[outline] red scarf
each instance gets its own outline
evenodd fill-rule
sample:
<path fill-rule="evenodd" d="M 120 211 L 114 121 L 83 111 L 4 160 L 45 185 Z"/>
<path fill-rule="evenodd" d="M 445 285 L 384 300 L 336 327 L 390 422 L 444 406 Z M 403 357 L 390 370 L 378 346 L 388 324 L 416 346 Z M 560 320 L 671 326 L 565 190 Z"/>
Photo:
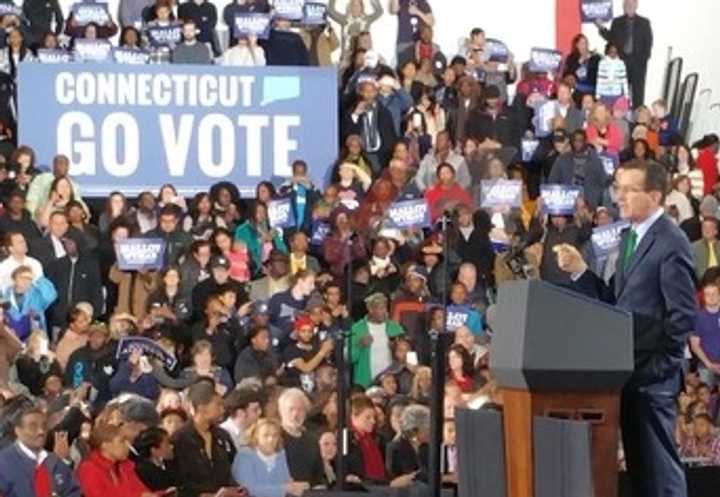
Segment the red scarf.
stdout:
<path fill-rule="evenodd" d="M 362 453 L 365 477 L 370 480 L 380 481 L 385 479 L 385 467 L 383 457 L 380 449 L 372 433 L 361 433 L 355 429 L 355 436 Z"/>

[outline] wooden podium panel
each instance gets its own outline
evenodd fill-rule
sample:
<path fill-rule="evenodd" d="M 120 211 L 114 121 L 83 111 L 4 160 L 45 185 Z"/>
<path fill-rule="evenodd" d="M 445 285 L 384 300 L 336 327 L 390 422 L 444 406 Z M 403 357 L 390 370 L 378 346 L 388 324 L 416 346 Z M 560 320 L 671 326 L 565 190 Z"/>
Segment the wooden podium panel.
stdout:
<path fill-rule="evenodd" d="M 593 483 L 596 497 L 618 497 L 617 461 L 620 414 L 620 399 L 617 393 L 532 392 L 515 389 L 501 389 L 503 397 L 508 497 L 534 497 L 533 428 L 533 417 L 540 416 L 585 421 L 591 423 L 592 465 Z"/>

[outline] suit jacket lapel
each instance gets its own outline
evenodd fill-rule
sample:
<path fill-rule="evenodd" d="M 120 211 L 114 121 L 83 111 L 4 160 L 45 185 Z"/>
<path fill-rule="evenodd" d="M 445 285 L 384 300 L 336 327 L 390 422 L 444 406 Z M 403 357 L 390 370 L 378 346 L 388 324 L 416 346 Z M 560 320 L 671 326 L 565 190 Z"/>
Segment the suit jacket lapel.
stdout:
<path fill-rule="evenodd" d="M 662 218 L 655 221 L 648 231 L 643 237 L 639 245 L 630 260 L 627 268 L 624 269 L 622 285 L 620 291 L 623 291 L 629 278 L 638 266 L 645 255 L 651 248 L 655 241 L 655 236 L 658 225 L 658 223 L 662 222 Z"/>
<path fill-rule="evenodd" d="M 627 228 L 622 231 L 618 257 L 616 262 L 615 281 L 615 295 L 619 296 L 624 285 L 625 275 L 624 258 L 628 236 L 631 228 Z"/>

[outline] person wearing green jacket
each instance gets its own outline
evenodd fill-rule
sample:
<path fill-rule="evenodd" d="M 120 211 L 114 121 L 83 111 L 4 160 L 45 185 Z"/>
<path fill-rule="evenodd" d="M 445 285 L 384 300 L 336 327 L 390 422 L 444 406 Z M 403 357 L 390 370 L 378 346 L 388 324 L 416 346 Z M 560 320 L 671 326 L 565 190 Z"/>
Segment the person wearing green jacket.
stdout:
<path fill-rule="evenodd" d="M 353 368 L 353 383 L 367 389 L 378 376 L 390 367 L 393 359 L 391 347 L 391 340 L 404 334 L 403 328 L 396 322 L 388 319 L 388 299 L 383 293 L 375 293 L 364 299 L 369 313 L 361 320 L 356 322 L 351 328 L 350 351 L 350 357 Z"/>
<path fill-rule="evenodd" d="M 253 263 L 253 271 L 256 276 L 262 274 L 263 261 L 273 248 L 281 251 L 287 255 L 288 249 L 279 231 L 270 228 L 268 221 L 267 208 L 263 202 L 256 202 L 251 209 L 249 219 L 242 224 L 236 229 L 234 238 L 245 243 Z"/>

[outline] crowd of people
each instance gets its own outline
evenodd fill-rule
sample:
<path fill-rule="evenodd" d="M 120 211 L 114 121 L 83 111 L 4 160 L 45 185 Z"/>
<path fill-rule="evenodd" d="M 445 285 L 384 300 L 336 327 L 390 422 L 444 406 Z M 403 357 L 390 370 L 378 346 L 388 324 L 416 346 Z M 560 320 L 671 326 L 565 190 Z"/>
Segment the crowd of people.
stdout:
<path fill-rule="evenodd" d="M 12 111 L 3 122 L 0 146 L 0 228 L 3 251 L 0 275 L 0 493 L 3 497 L 226 496 L 280 497 L 337 485 L 336 462 L 340 457 L 347 482 L 358 486 L 385 485 L 427 495 L 430 392 L 434 373 L 444 381 L 443 482 L 450 487 L 458 481 L 454 409 L 504 403 L 488 367 L 495 291 L 503 281 L 535 277 L 561 286 L 571 282 L 554 255 L 554 248 L 567 243 L 581 250 L 593 269 L 610 281 L 620 249 L 598 256 L 590 240 L 594 230 L 619 219 L 612 170 L 602 158 L 613 155 L 617 161 L 662 165 L 667 174 L 666 211 L 692 242 L 699 291 L 696 331 L 689 339 L 685 388 L 678 401 L 677 441 L 683 456 L 697 464 L 720 465 L 720 438 L 717 433 L 720 360 L 720 248 L 718 244 L 718 137 L 712 134 L 688 146 L 661 99 L 644 106 L 644 72 L 653 45 L 649 21 L 636 14 L 637 1 L 625 1 L 625 14 L 601 33 L 609 41 L 602 57 L 578 34 L 562 66 L 552 73 L 531 72 L 529 66 L 491 60 L 485 31 L 472 28 L 463 53 L 444 55 L 433 39 L 434 16 L 428 0 L 390 0 L 389 13 L 398 17 L 397 52 L 384 58 L 373 50 L 371 26 L 385 11 L 380 2 L 351 0 L 343 13 L 329 0 L 328 15 L 340 28 L 339 37 L 331 26 L 301 31 L 277 17 L 269 39 L 239 38 L 223 55 L 216 40 L 217 11 L 208 0 L 140 2 L 120 2 L 121 45 L 140 47 L 145 41 L 142 27 L 182 20 L 185 42 L 163 53 L 176 63 L 327 65 L 334 50 L 340 50 L 341 149 L 329 185 L 313 185 L 306 162 L 296 160 L 285 183 L 259 182 L 254 200 L 241 199 L 235 184 L 223 181 L 187 200 L 170 183 L 131 199 L 116 191 L 100 201 L 82 197 L 82 179 L 71 176 L 69 158 L 57 155 L 48 171 L 37 163 L 32 146 L 14 143 Z M 18 63 L 32 59 L 37 48 L 57 48 L 61 32 L 73 38 L 114 36 L 118 25 L 76 27 L 54 1 L 25 0 L 21 14 L 1 16 L 6 40 L 0 71 L 13 81 Z M 118 261 L 115 244 L 134 237 L 164 240 L 163 269 L 126 270 Z M 432 227 L 399 229 L 386 215 L 393 202 L 425 199 Z M 541 186 L 549 183 L 583 187 L 572 215 L 546 215 Z M 508 179 L 522 182 L 520 205 L 484 209 L 482 185 Z M 338 451 L 338 377 L 348 374 L 353 389 L 348 405 L 349 446 L 346 456 Z M 445 372 L 431 370 L 430 334 L 452 331 Z M 290 198 L 296 226 L 279 230 L 269 222 L 268 203 Z M 265 0 L 234 0 L 221 15 L 229 26 L 236 12 L 270 12 Z M 338 336 L 348 333 L 347 369 L 338 372 Z M 125 347 L 121 344 L 141 336 L 156 348 Z M 435 222 L 450 214 L 446 233 Z"/>

